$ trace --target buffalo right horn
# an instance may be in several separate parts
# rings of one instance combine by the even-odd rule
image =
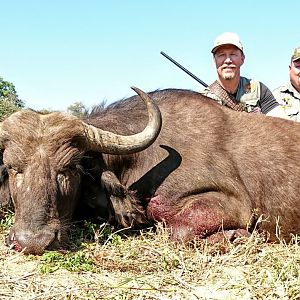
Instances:
[[[108,154],[129,154],[144,150],[152,144],[156,139],[160,131],[162,123],[162,119],[160,111],[158,107],[152,100],[149,95],[136,87],[131,87],[141,98],[147,106],[149,120],[147,125],[144,130],[139,133],[128,136],[116,134],[108,131],[103,130],[91,125],[87,124],[83,122],[85,134],[88,142],[88,146],[91,150],[100,152]]]

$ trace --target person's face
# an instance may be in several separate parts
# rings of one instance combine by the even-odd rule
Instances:
[[[290,63],[289,69],[290,71],[290,80],[292,84],[299,93],[300,91],[300,59]]]
[[[214,59],[219,77],[220,77],[225,80],[230,80],[232,79],[240,76],[240,67],[243,65],[245,57],[243,53],[236,47],[233,45],[225,45],[220,47],[215,51],[214,55]]]

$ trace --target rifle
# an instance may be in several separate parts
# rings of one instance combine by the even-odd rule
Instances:
[[[159,53],[161,54],[173,63],[178,67],[188,74],[189,75],[194,79],[204,86],[204,87],[208,87],[208,85],[200,79],[185,68],[169,56],[165,53],[162,51]]]

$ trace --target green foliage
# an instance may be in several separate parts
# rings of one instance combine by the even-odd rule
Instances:
[[[115,234],[112,232],[112,228],[110,226],[106,225],[102,227],[97,233],[97,240],[106,241],[106,242],[111,239],[111,236]]]
[[[2,121],[5,117],[10,115],[15,112],[19,110],[21,108],[19,108],[10,100],[6,98],[0,97],[0,121]]]
[[[39,271],[43,274],[48,273],[52,273],[61,268],[65,269],[72,272],[91,271],[94,269],[93,262],[89,257],[89,255],[81,251],[75,252],[76,253],[70,252],[62,253],[54,251],[47,251],[41,256],[40,261],[41,259],[41,264],[39,267]],[[27,257],[30,259],[33,257]]]
[[[10,82],[3,80],[2,76],[1,78],[0,76],[0,98],[1,100],[5,99],[8,100],[18,108],[22,108],[24,107],[24,103],[18,96],[14,85]]]
[[[41,264],[39,268],[39,271],[44,274],[47,273],[52,273],[62,268],[72,272],[92,271],[95,269],[95,265],[89,253],[89,245],[97,240],[101,240],[106,239],[111,243],[118,244],[121,242],[121,237],[117,235],[112,234],[110,227],[105,224],[100,225],[100,226],[90,221],[85,221],[81,224],[75,224],[71,229],[71,240],[73,244],[75,252],[68,251],[63,253],[55,251],[47,251],[40,257]],[[33,256],[28,256],[29,260],[33,258]]]
[[[80,248],[83,244],[93,242],[95,241],[95,231],[97,226],[94,222],[84,220],[84,221],[76,223],[73,223],[70,229],[70,239],[73,245],[73,248]]]
[[[48,114],[52,112],[50,109],[44,108],[40,110],[37,111],[40,113],[46,115],[44,114]]]
[[[68,112],[78,117],[82,117],[87,115],[89,110],[84,105],[82,102],[75,102],[74,104],[69,106],[67,109]]]
[[[19,98],[16,92],[15,86],[11,83],[7,81],[3,80],[2,76],[1,78],[0,76],[0,121],[1,121],[6,117],[24,107],[24,102],[20,99]]]
[[[105,244],[110,244],[116,246],[118,246],[122,244],[122,238],[119,234],[115,233],[111,233],[111,231],[107,229],[105,229],[105,230],[101,235],[103,234],[103,237],[107,237],[105,239]],[[109,233],[110,231],[110,235]]]
[[[7,230],[13,225],[14,221],[14,213],[11,211],[6,209],[0,208],[0,232],[2,232]]]
[[[112,228],[106,223],[98,224],[91,221],[84,220],[83,222],[73,223],[70,229],[70,238],[72,245],[72,249],[75,250],[82,249],[86,248],[88,244],[96,242],[100,244],[108,244],[106,243],[117,245],[121,244],[122,238],[117,232],[115,233],[112,232]]]

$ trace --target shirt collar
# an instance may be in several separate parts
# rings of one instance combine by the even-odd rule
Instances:
[[[287,92],[291,94],[295,97],[299,99],[300,99],[300,94],[294,87],[291,83],[290,81],[283,87],[282,91],[285,92]]]

